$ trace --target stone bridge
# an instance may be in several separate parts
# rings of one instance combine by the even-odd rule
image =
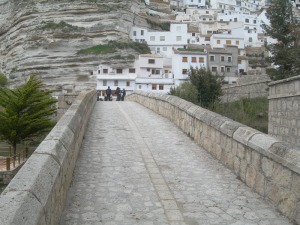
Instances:
[[[7,225],[135,225],[209,225],[213,224],[228,225],[277,225],[300,224],[300,148],[288,144],[173,96],[137,92],[128,96],[126,102],[96,102],[95,91],[80,95],[0,196],[0,225]]]

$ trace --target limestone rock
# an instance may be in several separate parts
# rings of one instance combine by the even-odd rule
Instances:
[[[84,55],[78,54],[79,50],[91,47],[100,44],[105,44],[111,40],[125,41],[129,39],[129,32],[133,24],[143,26],[147,26],[145,19],[140,15],[145,11],[144,4],[139,0],[35,0],[0,0],[0,71],[4,72],[9,78],[10,87],[23,83],[30,73],[38,73],[45,83],[45,88],[53,89],[58,92],[77,92],[96,87],[96,76],[90,74],[100,63],[113,65],[119,67],[132,64],[133,60],[132,55],[137,56],[136,51],[129,49],[103,55]]]

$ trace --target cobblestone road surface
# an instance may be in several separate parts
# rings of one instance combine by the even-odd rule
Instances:
[[[136,103],[135,102],[97,102],[89,123],[74,174],[72,185],[68,193],[68,200],[61,218],[61,225],[202,225],[285,225],[290,224],[287,219],[283,217],[268,203],[242,183],[231,171],[227,169],[198,146],[174,125],[166,119]]]

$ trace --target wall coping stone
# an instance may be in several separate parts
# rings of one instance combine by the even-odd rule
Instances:
[[[292,81],[300,79],[300,75],[292,77],[289,78],[276,81],[273,81],[268,84],[270,86],[271,86],[282,83],[286,83]]]

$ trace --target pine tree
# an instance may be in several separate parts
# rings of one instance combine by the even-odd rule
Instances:
[[[300,66],[299,62],[300,52],[299,42],[300,26],[299,21],[294,17],[293,8],[292,4],[287,0],[272,0],[270,6],[267,11],[267,16],[269,19],[271,24],[270,26],[262,25],[267,35],[275,39],[277,39],[277,43],[273,44],[265,45],[271,54],[269,61],[275,65],[277,71],[269,70],[274,72],[269,74],[273,80],[283,79],[300,74]]]
[[[17,145],[23,141],[30,140],[40,136],[48,132],[56,124],[50,117],[57,111],[55,106],[56,100],[51,95],[51,91],[43,91],[42,89],[43,83],[38,79],[36,75],[32,75],[25,84],[15,89],[0,89],[0,139],[7,141],[13,147],[13,155],[15,156],[17,152]]]

